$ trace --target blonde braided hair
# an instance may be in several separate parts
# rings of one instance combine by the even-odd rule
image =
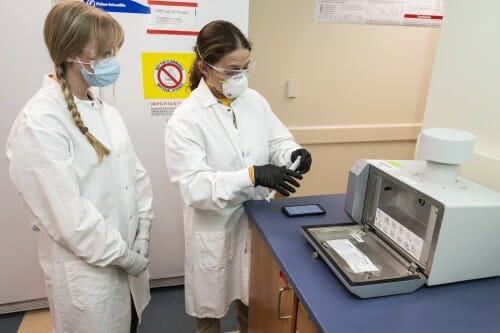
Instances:
[[[105,50],[121,48],[124,38],[123,30],[117,21],[110,15],[102,10],[88,5],[79,0],[66,0],[58,3],[52,8],[46,18],[44,28],[44,36],[47,47],[55,66],[56,76],[65,98],[69,110],[75,124],[93,147],[97,154],[99,163],[112,152],[105,146],[91,133],[82,120],[73,96],[70,85],[66,77],[66,63],[67,59],[78,55],[89,41],[95,40],[97,47],[97,55],[102,55]]]
[[[61,65],[56,66],[56,76],[63,92],[66,101],[74,122],[79,129],[82,134],[86,136],[87,139],[96,151],[98,158],[99,163],[103,160],[104,156],[107,156],[112,152],[94,136],[91,134],[81,118],[80,114],[74,101],[73,95],[70,90],[69,83],[66,81],[64,69],[64,64],[59,64]]]

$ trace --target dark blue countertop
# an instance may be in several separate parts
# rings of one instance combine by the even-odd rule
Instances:
[[[407,294],[367,299],[361,299],[349,292],[322,259],[312,259],[313,249],[306,240],[301,231],[300,225],[326,224],[352,222],[344,211],[345,194],[312,196],[273,200],[269,203],[263,200],[246,202],[245,208],[253,223],[260,232],[297,295],[305,307],[320,332],[358,333],[363,332],[406,333],[452,332],[457,333],[500,333],[500,278],[498,277],[429,287],[425,286],[413,293]],[[318,203],[328,212],[322,216],[296,217],[288,218],[281,211],[282,205]]]

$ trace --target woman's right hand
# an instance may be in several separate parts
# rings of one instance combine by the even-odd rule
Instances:
[[[300,180],[303,177],[298,173],[286,168],[285,166],[280,167],[270,164],[259,166],[254,166],[255,186],[262,186],[270,188],[275,189],[280,193],[286,196],[296,191],[294,187],[300,187],[300,185],[296,179]]]
[[[142,255],[132,250],[128,250],[124,261],[120,266],[128,273],[136,277],[138,277],[142,272],[146,270],[149,264],[149,260]]]

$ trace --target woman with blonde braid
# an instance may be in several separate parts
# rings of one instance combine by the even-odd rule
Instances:
[[[142,313],[150,299],[147,267],[148,263],[149,238],[152,216],[152,194],[149,177],[134,153],[126,127],[117,111],[94,95],[89,87],[113,85],[120,72],[116,55],[124,40],[122,28],[109,14],[79,1],[61,1],[51,9],[45,21],[44,34],[47,47],[55,66],[55,75],[46,75],[42,87],[20,112],[11,130],[7,145],[10,175],[14,184],[28,205],[33,229],[37,233],[39,244],[39,257],[44,276],[55,332],[99,332],[116,333],[135,332]]]

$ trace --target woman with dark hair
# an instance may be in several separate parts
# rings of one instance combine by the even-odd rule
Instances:
[[[272,112],[266,100],[254,90],[248,88],[247,76],[254,65],[249,41],[235,25],[226,21],[212,21],[200,30],[194,50],[197,55],[191,70],[191,94],[175,111],[166,128],[165,143],[166,161],[171,181],[178,186],[184,202],[185,262],[185,296],[187,313],[195,318],[196,332],[220,332],[220,318],[226,314],[231,303],[236,300],[237,315],[242,333],[247,332],[251,235],[243,204],[247,199],[265,199],[271,189],[275,189],[286,197],[298,187],[303,173],[309,171],[312,159],[310,154],[296,143],[288,130]],[[288,169],[300,155],[301,159],[296,172]]]

